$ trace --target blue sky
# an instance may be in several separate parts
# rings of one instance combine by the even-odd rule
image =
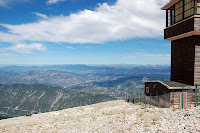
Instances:
[[[0,0],[0,64],[170,64],[170,42],[163,39],[163,30],[165,27],[165,12],[159,9],[169,1],[167,0],[149,0],[147,5],[147,0]]]

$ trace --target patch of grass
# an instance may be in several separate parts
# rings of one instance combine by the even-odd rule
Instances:
[[[143,114],[143,112],[142,112],[139,114],[140,118]]]
[[[161,118],[158,117],[155,117],[151,120],[156,121],[157,121]]]
[[[145,106],[145,104],[141,102],[137,102],[139,103],[134,103],[132,104],[138,105]]]
[[[0,115],[0,120],[5,119],[11,118],[13,117],[1,116]]]
[[[85,109],[81,107],[80,109],[81,111],[85,111]]]
[[[97,119],[94,115],[92,118],[93,122],[94,121]]]
[[[151,119],[154,121],[150,124],[155,125],[157,121],[159,121],[160,118],[157,116]]]
[[[102,112],[103,115],[114,115],[114,112]]]
[[[145,124],[144,126],[146,130],[149,126],[149,124]],[[148,130],[149,130],[149,129],[148,128]]]
[[[28,114],[25,115],[27,116],[32,116],[32,113]]]
[[[123,130],[119,130],[116,132],[120,133],[124,133],[124,131]]]

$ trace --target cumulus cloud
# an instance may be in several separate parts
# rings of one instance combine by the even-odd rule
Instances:
[[[32,13],[38,16],[46,19],[47,18],[49,17],[45,14],[40,13],[36,12],[34,12]]]
[[[20,44],[15,44],[12,46],[5,49],[5,50],[9,50],[14,51],[20,53],[33,53],[33,51],[43,51],[47,48],[46,47],[39,43],[32,43],[28,44],[18,43]]]
[[[119,0],[113,5],[109,5],[106,3],[101,4],[93,11],[89,10],[85,10],[78,13],[67,16],[59,15],[61,16],[50,17],[44,20],[39,20],[38,22],[18,25],[0,24],[9,30],[9,33],[0,32],[0,41],[4,42],[23,41],[38,41],[57,42],[80,43],[102,43],[108,41],[124,40],[134,38],[147,38],[158,37],[163,36],[163,30],[165,26],[165,13],[159,9],[169,1],[167,0]]]
[[[48,0],[47,3],[50,4],[54,4],[61,1],[66,1],[64,0]]]

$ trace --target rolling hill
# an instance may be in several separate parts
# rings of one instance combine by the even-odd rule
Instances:
[[[26,84],[14,84],[10,85],[0,84],[0,115],[3,116],[7,116],[11,117],[29,114],[32,113],[37,113],[53,111],[57,110],[62,109],[79,106],[84,105],[92,104],[101,102],[106,101],[114,100],[115,98],[112,97],[99,94],[92,94],[81,92],[74,91],[70,90],[66,90],[59,87],[50,87],[46,85],[40,84],[24,85]]]

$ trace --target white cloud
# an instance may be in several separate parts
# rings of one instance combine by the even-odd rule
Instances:
[[[170,54],[154,54],[142,52],[136,52],[136,56],[137,55],[145,57],[152,59],[159,59],[170,60],[171,56]]]
[[[4,0],[0,0],[0,6],[6,6],[7,3],[6,2],[8,1]]]
[[[74,47],[64,46],[65,48],[72,49],[76,49]]]
[[[128,39],[141,37],[142,38],[147,38],[158,37],[163,36],[163,30],[165,26],[165,12],[161,11],[161,7],[166,4],[167,0],[148,0],[148,2],[145,0],[119,0],[113,5],[109,5],[105,3],[100,5],[93,11],[89,10],[85,10],[78,13],[67,16],[61,16],[50,17],[44,20],[39,20],[38,22],[19,25],[0,24],[9,29],[9,33],[0,32],[0,41],[4,42],[25,41],[36,41],[57,42],[80,43],[102,43],[107,41],[124,40]]]
[[[66,1],[64,0],[48,0],[47,3],[50,4],[54,4],[61,1]]]
[[[47,48],[46,47],[39,43],[32,43],[28,44],[21,43],[17,44],[16,44],[10,47],[4,49],[6,50],[17,51],[15,52],[22,53],[32,53],[34,51],[43,51]]]
[[[154,59],[158,60],[156,59],[161,60],[170,60],[171,59],[171,55],[169,54],[154,54],[146,52],[136,52],[132,53],[120,53],[115,56],[121,57],[127,59],[132,59],[137,58],[135,59],[143,58],[153,60],[151,59],[155,60]]]
[[[0,7],[8,7],[8,5],[15,3],[26,2],[30,0],[0,0]]]
[[[39,13],[37,12],[32,13],[40,17],[47,19],[49,17],[45,14]]]
[[[6,53],[0,53],[0,57],[3,57],[1,56],[5,57],[12,56],[17,56],[12,54]]]
[[[4,50],[0,49],[0,52],[7,52]]]

